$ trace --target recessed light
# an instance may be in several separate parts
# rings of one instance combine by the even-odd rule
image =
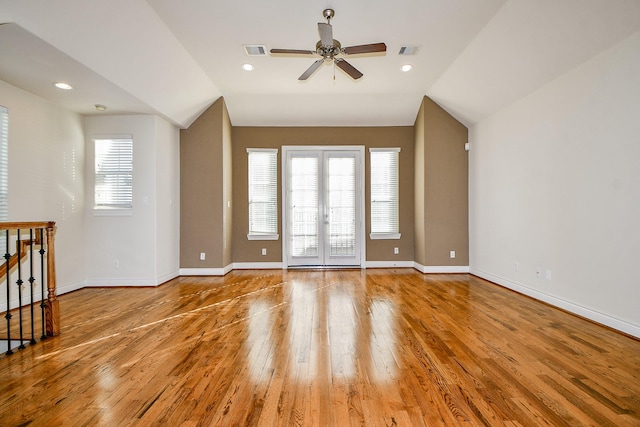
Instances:
[[[254,66],[250,64],[246,63],[242,65],[242,69],[246,71],[250,71],[254,70]]]
[[[58,88],[64,90],[69,90],[73,89],[72,86],[66,83],[62,82],[57,82],[53,84]]]
[[[404,64],[406,65],[402,65],[401,69],[403,72],[407,72],[411,70],[412,69],[412,65],[408,64]]]
[[[95,104],[95,109],[98,111],[106,111],[108,107],[102,104]]]

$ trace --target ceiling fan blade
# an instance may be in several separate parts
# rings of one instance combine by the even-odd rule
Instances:
[[[323,59],[319,59],[314,62],[298,79],[299,80],[307,80],[322,64],[324,60]]]
[[[360,54],[369,53],[386,52],[386,47],[385,43],[377,43],[373,44],[370,44],[354,46],[347,47],[342,50],[346,54]]]
[[[271,49],[270,52],[272,54],[295,54],[308,55],[312,55],[316,53],[315,51],[306,50],[286,49]]]
[[[320,35],[321,41],[322,46],[334,46],[333,37],[332,26],[327,23],[318,23],[318,30]]]
[[[346,73],[355,80],[359,79],[364,75],[349,63],[343,59],[341,58],[336,58],[335,60],[335,64]]]

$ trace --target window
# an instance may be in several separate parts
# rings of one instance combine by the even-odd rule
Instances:
[[[371,177],[370,179],[371,193],[371,239],[398,239],[402,236],[399,232],[399,187],[398,183],[399,163],[399,156],[400,148],[370,148],[370,155]]]
[[[278,227],[277,220],[277,149],[247,149],[248,157],[248,184],[249,218],[249,232],[247,236],[249,240],[278,240],[277,231]]]
[[[0,106],[0,221],[8,221],[8,132],[9,118],[7,108]],[[5,250],[6,234],[4,233],[0,233],[0,250],[3,254]]]
[[[133,148],[133,142],[131,137],[119,137],[115,138],[94,139],[95,143],[95,209],[132,209]]]

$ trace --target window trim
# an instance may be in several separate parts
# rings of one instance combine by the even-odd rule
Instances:
[[[247,240],[254,241],[272,241],[279,240],[279,234],[277,233],[278,227],[278,208],[277,204],[278,186],[278,173],[277,169],[278,157],[278,148],[246,148],[247,156],[247,213],[248,221],[247,226],[250,230],[247,234]],[[269,153],[274,153],[275,165],[276,170],[275,173],[275,178],[274,191],[276,199],[275,211],[276,219],[276,233],[251,233],[250,228],[250,201],[249,197],[250,193],[250,188],[251,183],[249,177],[249,155],[256,152]]]
[[[119,134],[115,135],[94,135],[90,137],[93,143],[93,186],[93,216],[133,216],[133,183],[132,185],[131,206],[118,206],[96,205],[96,193],[95,189],[97,173],[95,164],[96,158],[96,142],[103,140],[131,140],[132,160],[132,170],[131,174],[132,180],[134,175],[133,158],[134,152],[133,139],[133,135],[127,134]]]
[[[398,186],[396,195],[397,201],[398,219],[397,217],[398,232],[371,232],[368,237],[372,240],[397,240],[401,239],[401,234],[399,231],[400,226],[399,197],[399,154],[401,151],[401,147],[391,147],[389,148],[369,148],[370,157],[369,160],[371,166],[371,153],[378,152],[393,152],[398,153],[398,167],[396,172],[398,173],[397,182]],[[371,186],[372,182],[370,178],[370,195],[371,199],[369,209],[370,207],[370,226],[373,227],[371,219],[371,214],[373,202],[373,198],[371,192]]]
[[[369,236],[371,240],[397,240],[401,239],[401,233],[370,233]]]

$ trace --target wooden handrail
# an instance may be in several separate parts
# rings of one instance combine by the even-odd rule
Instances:
[[[38,230],[43,229],[45,233],[47,257],[46,264],[47,298],[43,301],[44,305],[45,331],[46,336],[55,336],[60,334],[60,319],[59,302],[57,298],[56,291],[55,247],[54,243],[54,239],[56,228],[54,221],[33,221],[31,222],[0,222],[0,232],[8,230],[18,230],[31,229]]]
[[[0,222],[0,230],[6,230],[29,229],[31,228],[36,229],[52,227],[55,228],[55,221],[45,221],[23,222]]]

